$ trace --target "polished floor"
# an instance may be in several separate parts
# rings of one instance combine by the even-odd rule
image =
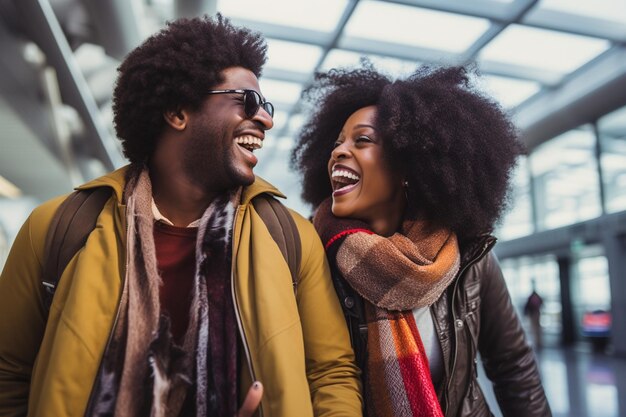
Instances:
[[[546,347],[536,352],[544,386],[554,417],[626,417],[626,358],[616,357],[610,354],[594,352],[591,346],[582,343],[566,349],[554,347]],[[496,417],[502,416],[499,410],[489,382],[482,371],[479,378],[493,412]]]

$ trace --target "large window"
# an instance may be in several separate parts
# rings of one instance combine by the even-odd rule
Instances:
[[[501,265],[507,286],[513,302],[518,311],[519,315],[523,318],[523,309],[528,297],[531,293],[534,285],[537,292],[543,299],[544,303],[542,309],[541,325],[543,333],[548,339],[546,344],[553,344],[557,342],[562,330],[561,315],[561,295],[558,264],[553,255],[513,258],[502,260]],[[526,328],[528,324],[523,319]]]
[[[507,212],[503,218],[502,225],[498,229],[496,233],[499,239],[508,240],[529,235],[534,231],[532,216],[532,204],[530,188],[529,174],[526,157],[521,157],[519,161],[512,179],[512,187],[510,198],[510,204]]]
[[[529,159],[534,180],[534,187],[536,203],[538,230],[545,230],[568,225],[600,216],[602,212],[601,207],[597,164],[595,156],[595,135],[591,126],[584,126],[561,135],[543,144],[532,153]]]
[[[602,245],[587,245],[581,244],[579,249],[574,251],[574,257],[571,272],[571,284],[573,308],[577,326],[582,331],[582,323],[584,313],[598,310],[611,311],[611,295],[607,259],[604,254]]]
[[[614,212],[626,210],[626,106],[614,112],[605,116],[598,121],[598,129],[602,151],[601,158],[601,163],[605,195],[606,212]]]

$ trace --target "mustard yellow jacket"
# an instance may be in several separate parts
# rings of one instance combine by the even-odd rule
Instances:
[[[126,212],[122,200],[125,167],[78,188],[110,187],[114,190],[85,245],[70,262],[62,275],[47,321],[41,279],[45,239],[52,216],[64,197],[56,198],[36,208],[20,230],[0,278],[0,416],[80,416],[84,414],[101,359],[116,319],[121,291],[126,272]],[[261,381],[265,388],[261,408],[263,417],[338,416],[361,416],[361,399],[358,370],[355,365],[344,320],[332,286],[323,248],[311,224],[296,213],[292,213],[301,235],[302,253],[297,296],[293,291],[289,269],[282,255],[250,201],[256,195],[263,193],[282,196],[279,191],[259,178],[243,194],[233,229],[233,292],[244,349],[240,375],[240,392],[245,393],[253,379]]]

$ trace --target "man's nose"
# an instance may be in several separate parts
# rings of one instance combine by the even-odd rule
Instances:
[[[273,119],[265,109],[261,106],[258,110],[253,118],[253,120],[261,124],[265,130],[270,130],[273,126]]]

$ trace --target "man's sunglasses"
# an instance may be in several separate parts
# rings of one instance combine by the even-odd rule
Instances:
[[[274,114],[274,107],[272,103],[265,101],[257,91],[249,89],[229,89],[225,90],[211,90],[206,93],[209,94],[243,94],[244,110],[247,118],[253,118],[261,106],[272,118]]]

